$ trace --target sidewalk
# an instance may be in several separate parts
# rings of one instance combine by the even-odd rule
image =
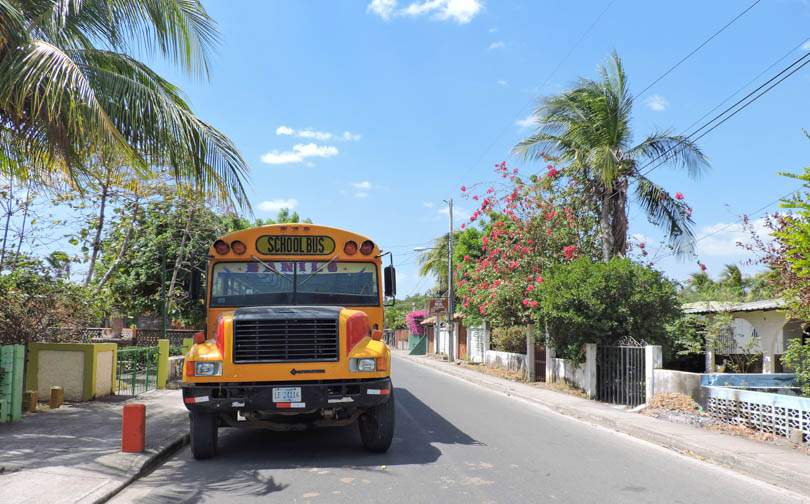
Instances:
[[[723,466],[761,481],[805,495],[810,496],[810,457],[787,446],[774,445],[704,430],[691,426],[673,423],[618,408],[607,404],[500,378],[423,356],[413,356],[401,351],[394,351],[396,356],[505,394],[541,405],[555,412],[614,430],[708,462]]]
[[[19,422],[0,425],[0,501],[4,504],[31,503],[90,503],[102,501],[119,490],[155,460],[185,440],[188,429],[187,413],[178,390],[161,390],[142,394],[132,401],[146,404],[146,451],[141,454],[125,454],[120,452],[122,406],[126,401],[114,399],[68,404],[56,410],[27,415]]]

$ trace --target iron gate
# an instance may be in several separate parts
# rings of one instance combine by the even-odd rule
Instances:
[[[157,388],[157,372],[159,356],[158,346],[152,347],[129,347],[119,348],[117,352],[116,375],[116,395],[134,396]]]
[[[620,344],[620,346],[597,346],[597,400],[631,406],[637,406],[646,402],[645,361],[645,350],[642,344]]]

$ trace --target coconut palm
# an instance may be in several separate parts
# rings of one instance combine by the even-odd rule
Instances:
[[[179,182],[247,206],[242,182],[248,166],[230,139],[194,114],[178,89],[140,61],[133,55],[162,56],[192,75],[208,76],[209,56],[217,38],[216,26],[198,0],[0,0],[0,174],[7,176],[30,176],[40,178],[65,177],[79,187],[90,165],[104,164],[104,158],[122,159],[138,168],[169,172]]]
[[[436,281],[435,291],[441,293],[447,291],[448,284],[447,280],[448,276],[448,241],[449,233],[445,233],[436,238],[433,242],[432,247],[419,253],[418,260],[420,276],[433,276]]]
[[[630,125],[633,102],[620,58],[614,53],[608,64],[599,68],[600,80],[581,79],[574,88],[561,94],[544,99],[534,114],[538,126],[536,132],[518,144],[513,150],[529,159],[550,159],[564,167],[585,194],[598,215],[604,260],[626,254],[628,223],[627,208],[628,196],[632,183],[636,200],[652,222],[664,229],[675,252],[681,255],[692,250],[694,241],[689,206],[647,177],[651,168],[659,163],[671,167],[684,168],[690,176],[697,177],[708,164],[703,152],[688,138],[665,131],[652,133],[637,144],[633,146],[633,132]]]

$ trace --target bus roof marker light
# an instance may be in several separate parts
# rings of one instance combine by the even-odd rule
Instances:
[[[236,241],[231,242],[231,248],[235,254],[239,255],[243,255],[247,250],[247,249],[246,245],[242,242],[238,240],[234,240]]]
[[[344,246],[343,250],[346,255],[351,256],[355,255],[357,253],[358,249],[357,243],[351,240],[345,243]]]
[[[373,251],[374,247],[374,243],[370,240],[366,240],[361,244],[360,248],[360,252],[364,255],[370,255]]]
[[[217,240],[214,244],[214,247],[217,253],[221,255],[225,255],[226,254],[230,251],[230,247],[225,241],[221,240]]]

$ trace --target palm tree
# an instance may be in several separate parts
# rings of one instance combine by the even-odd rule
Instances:
[[[689,207],[646,176],[657,163],[685,169],[690,176],[697,177],[709,164],[701,150],[687,138],[664,131],[652,133],[637,145],[633,145],[633,133],[630,126],[633,98],[628,90],[626,77],[620,58],[614,53],[608,64],[599,68],[600,80],[581,79],[574,88],[562,94],[545,98],[535,113],[538,130],[516,146],[513,150],[529,159],[550,159],[564,166],[572,180],[576,181],[598,215],[604,260],[626,254],[628,225],[627,202],[631,184],[635,183],[635,198],[651,221],[664,229],[675,252],[681,254],[691,251],[694,243]]]
[[[218,38],[215,24],[198,0],[0,0],[0,175],[43,179],[66,179],[79,187],[90,166],[106,159],[122,159],[141,170],[167,171],[179,182],[247,208],[248,204],[242,184],[248,166],[232,142],[222,133],[195,116],[179,90],[131,54],[162,55],[191,75],[207,76],[211,51]]]
[[[436,238],[433,243],[432,247],[421,252],[418,257],[419,269],[419,274],[424,277],[427,276],[433,276],[436,280],[435,290],[440,293],[447,291],[448,285],[447,279],[448,277],[448,241],[449,233],[445,233]]]
[[[746,287],[748,282],[743,277],[741,269],[736,264],[726,264],[720,276],[720,283],[725,287],[733,289],[742,292]]]

